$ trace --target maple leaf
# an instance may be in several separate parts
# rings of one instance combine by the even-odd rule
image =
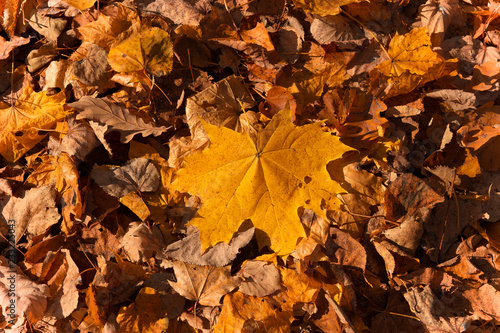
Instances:
[[[404,35],[396,35],[391,41],[386,55],[390,58],[379,65],[369,73],[373,80],[378,72],[385,77],[390,85],[390,89],[386,96],[391,96],[408,93],[414,89],[427,83],[452,73],[456,68],[458,63],[458,59],[452,59],[446,60],[437,53],[433,51],[431,42],[427,27],[414,29]]]
[[[172,45],[169,34],[165,31],[158,28],[143,27],[140,31],[133,32],[123,40],[119,40],[112,46],[108,55],[108,61],[110,66],[117,72],[130,72],[143,70],[145,69],[157,76],[161,76],[165,75],[171,71],[173,63],[173,58]]]
[[[204,266],[198,266],[176,261],[174,261],[173,266],[177,281],[176,282],[168,281],[171,287],[181,295],[190,300],[195,301],[202,305],[213,306],[219,305],[221,297],[235,289],[241,282],[241,278],[231,276],[230,272],[231,266],[220,267]]]
[[[62,106],[65,101],[65,96],[63,92],[50,96],[43,92],[36,93],[30,86],[26,86],[22,94],[15,104],[9,107],[0,109],[0,152],[8,162],[14,162],[21,157],[30,149],[43,139],[44,136],[38,134],[40,129],[51,129],[57,122],[72,112],[65,111]]]
[[[338,138],[321,130],[322,123],[318,123],[297,127],[292,123],[290,111],[282,111],[275,116],[264,130],[259,131],[255,140],[245,133],[241,133],[203,123],[211,142],[210,148],[186,158],[184,167],[177,174],[178,178],[172,184],[176,189],[201,197],[202,203],[197,216],[189,222],[200,229],[202,251],[220,242],[229,242],[245,219],[251,219],[255,227],[267,234],[258,236],[259,246],[269,245],[273,250],[281,255],[289,254],[294,248],[298,239],[306,235],[297,213],[297,209],[302,206],[310,209],[325,217],[322,204],[324,199],[324,208],[333,209],[339,206],[340,201],[336,198],[336,194],[343,191],[342,187],[331,178],[326,168],[328,162],[339,158],[351,148],[341,143]]]
[[[94,21],[79,27],[77,31],[83,38],[85,42],[88,42],[96,44],[107,50],[109,50],[113,43],[120,34],[133,26],[134,27],[141,25],[139,17],[135,11],[119,3],[113,5],[105,8],[104,13],[100,13],[98,19]]]

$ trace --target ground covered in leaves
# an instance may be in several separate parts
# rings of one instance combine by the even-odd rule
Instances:
[[[0,2],[0,237],[0,330],[15,332],[498,332],[500,328],[500,35],[500,2],[475,0],[334,0],[105,0],[8,0]]]

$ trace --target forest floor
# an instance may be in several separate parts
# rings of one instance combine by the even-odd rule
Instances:
[[[4,0],[0,5],[0,330],[7,332],[423,332],[500,332],[500,2],[465,0],[370,0],[135,0]]]

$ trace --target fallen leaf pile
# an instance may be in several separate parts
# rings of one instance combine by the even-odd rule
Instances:
[[[500,6],[496,1],[454,0],[340,0],[253,0],[5,0],[0,5],[0,332],[310,332],[482,332],[500,332]]]

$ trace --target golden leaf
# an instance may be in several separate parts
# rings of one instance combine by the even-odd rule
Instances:
[[[157,76],[163,76],[171,71],[173,63],[173,58],[172,43],[169,35],[166,31],[156,28],[145,27],[141,30],[133,33],[123,40],[119,41],[113,46],[112,46],[108,55],[108,61],[113,70],[120,72],[127,72],[140,71],[145,69]]]
[[[433,51],[431,42],[427,27],[414,29],[405,35],[397,35],[391,40],[387,54],[390,59],[385,61],[374,68],[370,74],[371,78],[376,77],[377,72],[383,75],[391,86],[388,96],[393,96],[407,93],[424,84],[452,73],[456,68],[458,63],[458,59],[452,59],[446,60],[437,53]]]
[[[326,168],[328,162],[339,158],[351,148],[341,143],[338,138],[321,130],[321,122],[297,128],[292,122],[290,111],[282,111],[275,116],[264,130],[259,131],[255,140],[245,133],[238,133],[229,129],[203,123],[211,142],[211,146],[200,153],[185,158],[185,166],[178,173],[178,177],[172,185],[178,190],[199,196],[203,202],[197,216],[189,223],[199,228],[202,247],[202,251],[220,242],[228,242],[246,219],[251,219],[255,227],[263,232],[257,236],[260,246],[268,245],[277,253],[284,255],[292,252],[299,238],[305,237],[305,232],[297,213],[297,209],[302,206],[308,208],[325,217],[324,209],[335,209],[340,203],[335,194],[343,191],[342,187],[332,179]]]
[[[63,119],[67,115],[72,113],[64,110],[63,105],[65,101],[65,96],[63,92],[48,97],[45,92],[35,93],[28,84],[17,102],[12,106],[0,109],[0,153],[8,162],[15,162],[21,157],[30,149],[43,139],[44,136],[38,134],[40,129],[51,129],[58,121]]]

